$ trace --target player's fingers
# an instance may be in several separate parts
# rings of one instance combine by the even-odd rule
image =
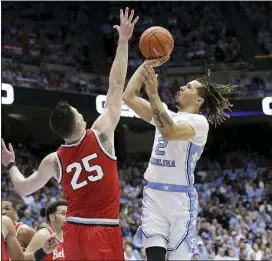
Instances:
[[[1,139],[1,143],[2,147],[3,150],[7,150],[5,143],[3,139]]]
[[[155,73],[153,67],[149,65],[147,65],[146,68],[147,73],[151,76],[150,77],[154,78],[155,77]]]
[[[161,61],[159,62],[163,63],[167,62],[170,58],[170,56],[166,57],[163,57]]]
[[[124,14],[123,13],[123,9],[120,9],[120,21],[123,21]]]
[[[125,12],[125,16],[124,17],[126,22],[128,19],[128,17],[129,9],[130,8],[126,7]]]
[[[135,25],[138,21],[139,20],[139,16],[137,16],[132,23],[133,26],[135,26]]]
[[[8,144],[10,152],[14,153],[13,147],[11,143],[9,143],[9,146]]]
[[[131,22],[134,16],[134,10],[132,10],[128,20],[131,24]]]
[[[155,79],[156,78],[154,68],[153,67],[149,65],[148,67],[151,75],[152,75],[153,79]]]

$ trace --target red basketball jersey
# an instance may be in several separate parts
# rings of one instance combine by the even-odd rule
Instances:
[[[2,230],[1,237],[1,260],[10,260],[7,254],[6,248],[5,237],[3,232]]]
[[[24,226],[26,225],[22,222],[18,222],[15,226],[16,234],[18,234],[19,229]]]
[[[65,260],[64,254],[64,250],[63,241],[62,241],[57,238],[57,240],[58,244],[57,249],[56,249],[51,253],[47,255],[47,256],[42,259],[43,260]],[[54,233],[52,229],[49,227],[47,228],[46,228],[50,234],[51,236]]]
[[[58,160],[61,170],[59,181],[61,184],[67,203],[67,217],[93,218],[106,219],[118,219],[119,215],[120,191],[116,158],[109,155],[107,153],[103,148],[94,132],[89,129],[81,139],[76,144],[68,145],[63,145],[57,150]]]

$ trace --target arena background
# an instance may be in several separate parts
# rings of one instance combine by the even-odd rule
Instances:
[[[195,171],[196,187],[199,192],[199,213],[194,260],[272,260],[272,163],[272,35],[271,2],[91,2],[2,2],[2,47],[1,51],[2,77],[2,136],[15,147],[17,164],[24,175],[29,175],[36,169],[42,157],[57,148],[62,141],[50,130],[48,121],[50,112],[58,100],[66,100],[83,114],[89,126],[103,110],[104,100],[108,85],[108,75],[116,49],[117,37],[111,26],[119,22],[119,8],[131,7],[140,18],[129,46],[129,64],[127,80],[144,60],[139,51],[138,41],[142,32],[149,27],[156,25],[165,27],[172,33],[175,40],[175,48],[169,62],[156,70],[160,76],[160,96],[170,109],[175,110],[171,104],[175,88],[206,73],[209,67],[212,72],[212,81],[220,83],[232,83],[238,86],[230,98],[234,105],[230,119],[216,129],[211,126],[207,145]],[[123,105],[121,119],[116,132],[116,147],[122,192],[120,217],[124,240],[125,260],[145,260],[145,253],[135,234],[140,222],[142,190],[144,185],[143,174],[148,162],[153,142],[154,127],[137,118],[134,112]],[[46,207],[50,202],[63,197],[60,187],[53,180],[44,188],[30,196],[21,198],[14,190],[6,170],[2,168],[1,173],[2,198],[13,200],[17,205],[18,219],[37,229],[41,223],[46,221],[44,216]]]

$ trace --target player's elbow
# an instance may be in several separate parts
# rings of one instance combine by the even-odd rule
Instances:
[[[174,134],[173,130],[168,130],[170,131],[162,131],[161,134],[164,139],[164,140],[168,141],[172,141],[174,138]]]
[[[29,195],[32,193],[28,193],[28,192],[25,187],[24,185],[17,185],[19,186],[15,186],[14,188],[17,193],[22,197],[24,197]]]
[[[125,104],[128,105],[130,100],[131,100],[131,98],[127,92],[125,91],[123,94],[122,99]]]
[[[194,137],[194,133],[193,132],[189,130],[189,131],[185,128],[180,128],[174,125],[173,127],[168,130],[165,130],[167,131],[161,133],[164,139],[168,141],[186,141],[191,139]]]

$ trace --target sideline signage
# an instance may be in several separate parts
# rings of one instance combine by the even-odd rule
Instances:
[[[2,103],[3,104],[8,105],[13,104],[14,100],[14,89],[10,84],[2,83],[1,95]],[[3,93],[4,91],[4,95]]]

